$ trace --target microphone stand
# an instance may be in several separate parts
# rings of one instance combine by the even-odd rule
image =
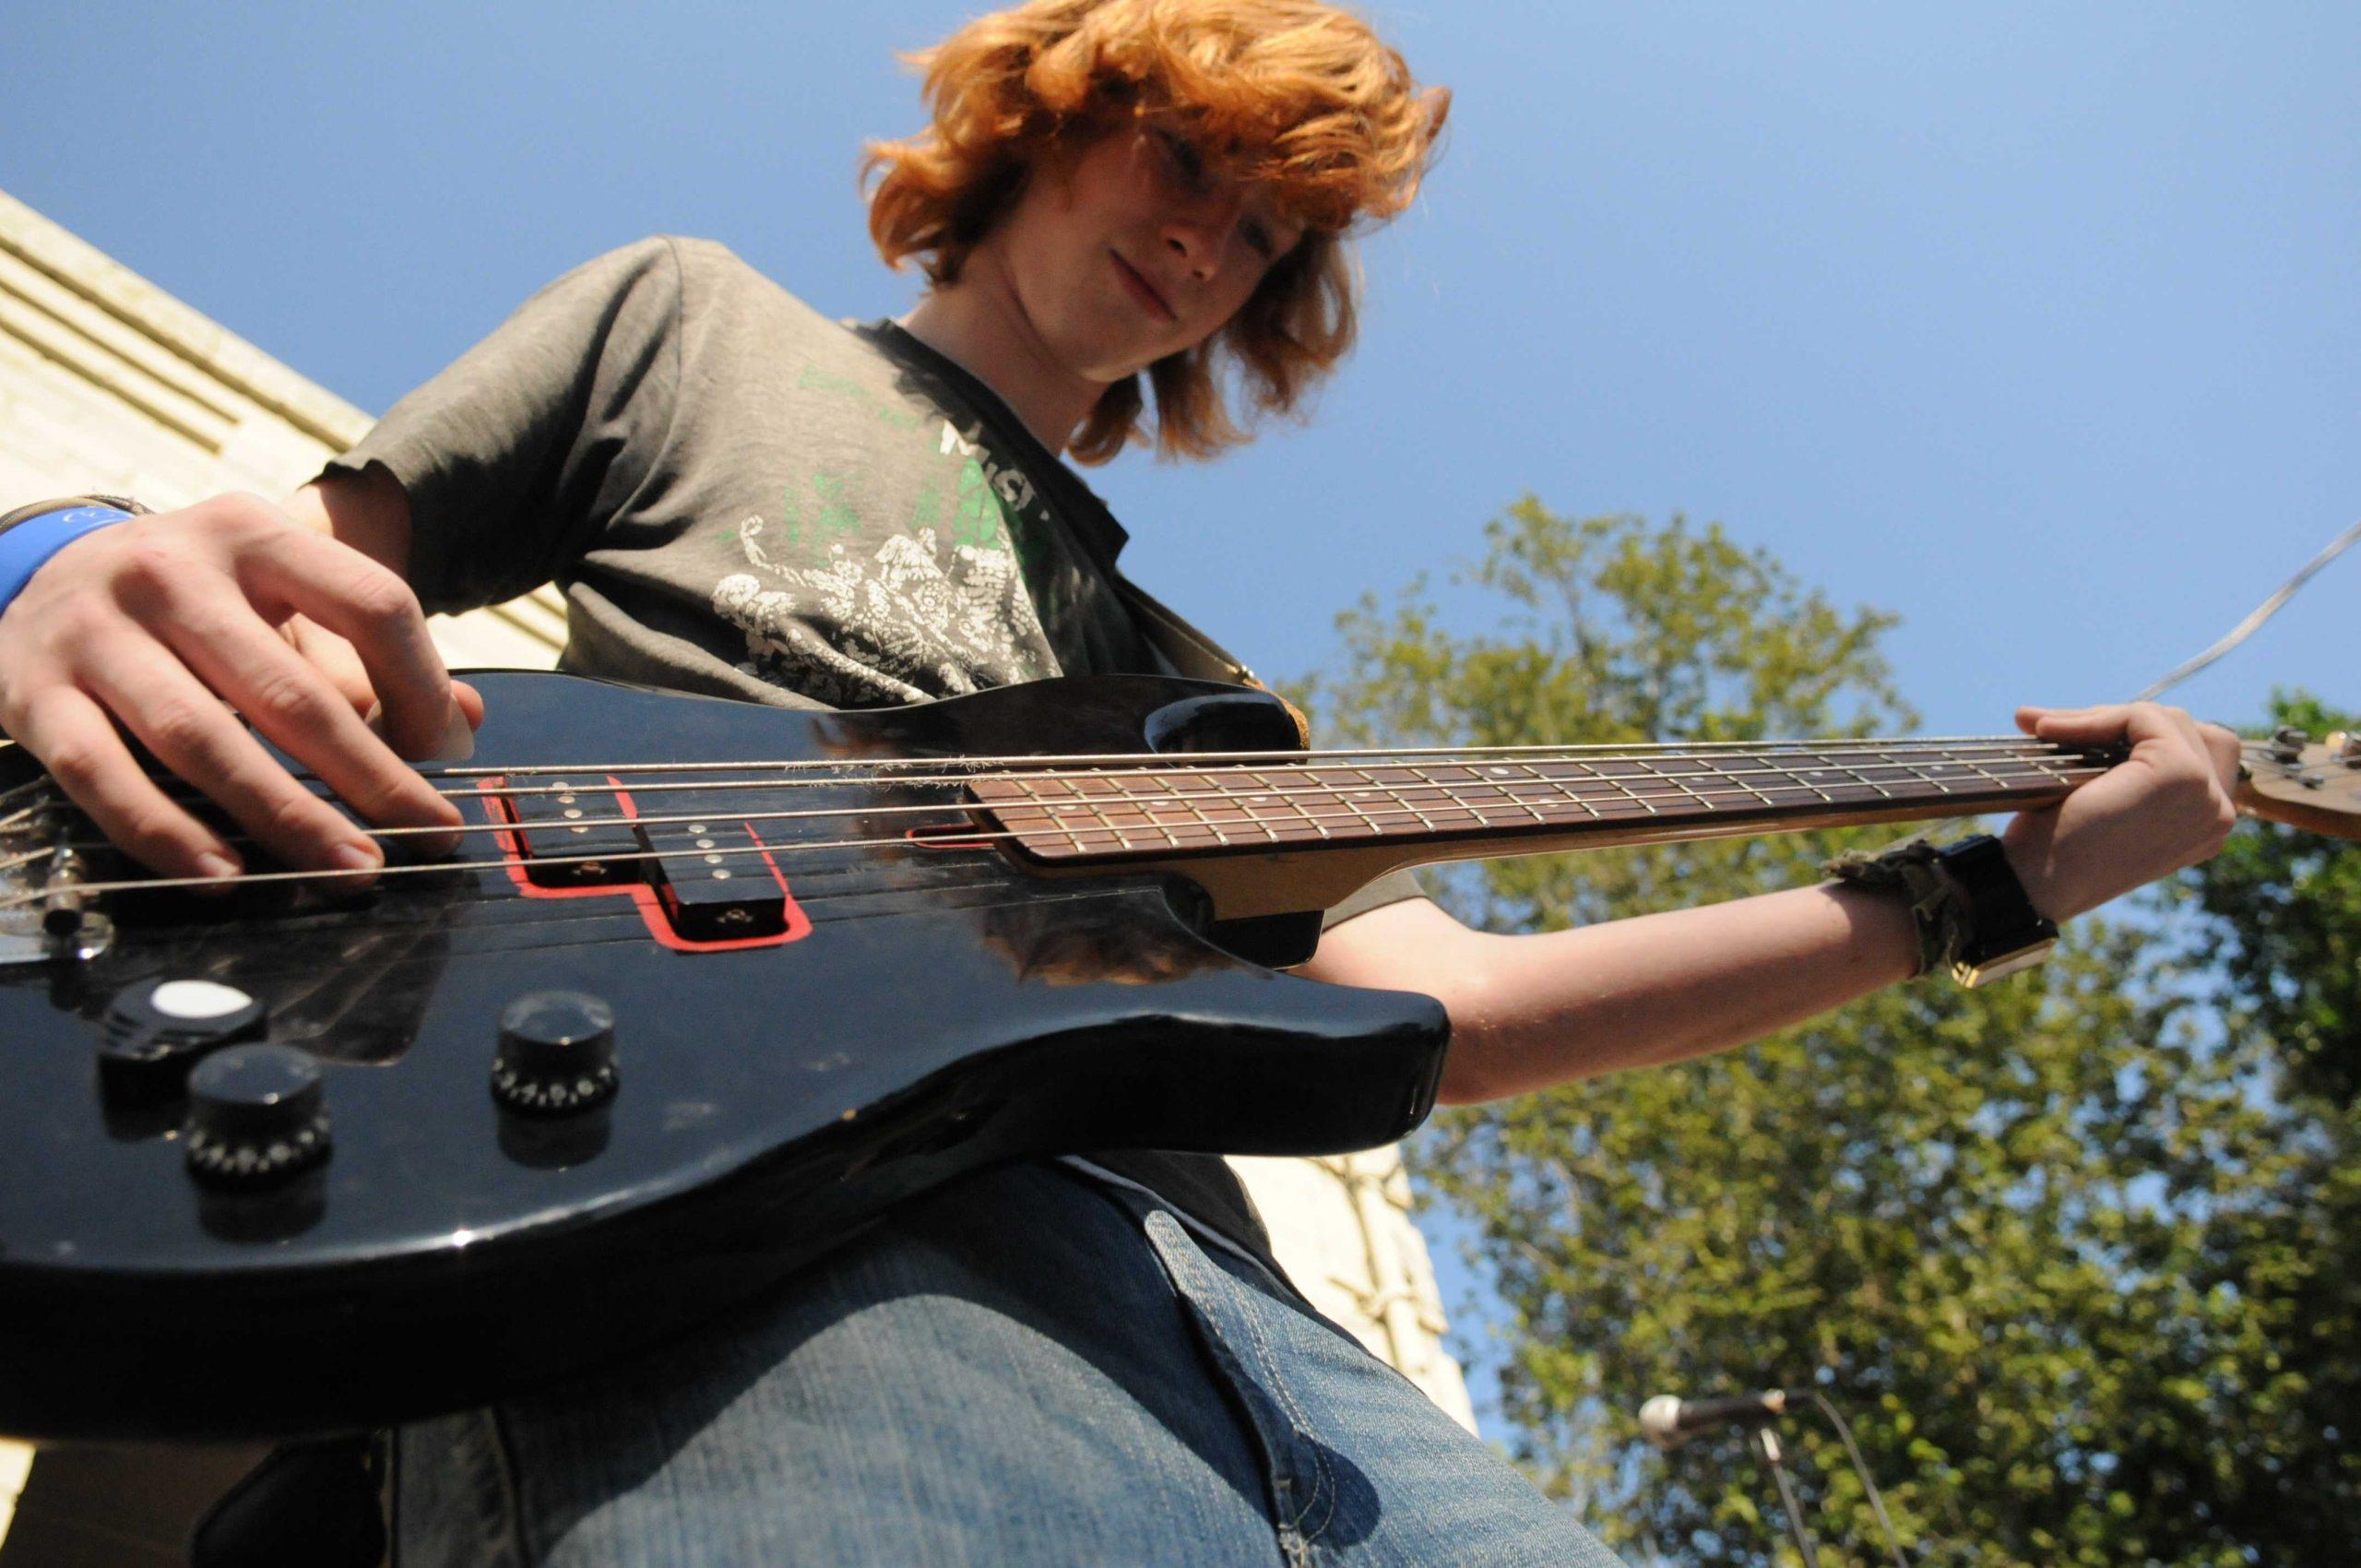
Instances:
[[[1815,1543],[1803,1520],[1798,1502],[1783,1461],[1781,1445],[1767,1420],[1748,1422],[1750,1445],[1772,1474],[1790,1531],[1808,1568],[1820,1568]]]

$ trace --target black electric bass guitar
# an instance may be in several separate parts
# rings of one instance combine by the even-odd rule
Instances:
[[[492,671],[475,756],[426,770],[469,821],[456,854],[393,862],[371,888],[257,867],[224,897],[200,897],[114,855],[20,749],[0,748],[0,1432],[40,1438],[269,1436],[368,1426],[481,1400],[657,1338],[769,1284],[899,1199],[990,1162],[1047,1152],[1131,1146],[1258,1153],[1337,1152],[1398,1138],[1430,1110],[1448,1039],[1430,998],[1316,984],[1281,972],[1311,953],[1322,912],[1384,869],[1428,861],[2023,808],[2061,798],[2107,760],[2023,739],[1304,754],[1290,710],[1261,692],[1147,676],[1043,682],[907,709],[812,715],[548,675]],[[2361,794],[2361,746],[2283,740],[2253,753],[2252,805],[2341,832]]]

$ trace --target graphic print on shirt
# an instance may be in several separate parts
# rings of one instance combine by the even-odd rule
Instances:
[[[938,460],[957,460],[954,494],[946,498],[934,475],[922,484],[906,527],[892,532],[863,523],[857,478],[821,470],[810,474],[802,498],[789,489],[777,524],[755,514],[740,524],[736,539],[747,569],[722,576],[711,594],[714,612],[746,636],[742,671],[836,707],[855,707],[922,701],[1060,673],[1022,572],[1007,505],[1011,493],[1031,499],[1031,482],[1010,468],[987,471],[984,454],[944,422]]]

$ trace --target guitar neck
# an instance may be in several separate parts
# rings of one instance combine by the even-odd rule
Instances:
[[[1836,742],[1667,748],[1508,748],[1481,751],[1334,754],[1296,761],[1265,754],[1121,760],[1106,766],[1047,766],[979,778],[973,792],[1036,866],[1049,873],[1129,866],[1174,870],[1206,887],[1222,919],[1326,908],[1387,869],[1442,861],[2017,811],[2053,802],[2104,769],[2113,757],[2015,736],[1903,742]]]

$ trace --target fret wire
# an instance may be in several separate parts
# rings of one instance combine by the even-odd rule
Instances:
[[[1157,802],[1165,815],[1151,808],[1147,814],[1168,840],[1177,848],[1188,848],[1183,833],[1202,830],[1212,834],[1217,846],[1227,842],[1193,801],[1167,798]],[[1170,776],[1151,776],[1147,779],[1153,788],[1169,797],[1174,787],[1169,780]],[[1167,820],[1168,815],[1179,820]]]
[[[1305,825],[1311,825],[1310,814],[1300,802],[1299,797],[1304,791],[1289,788],[1283,782],[1270,790],[1271,799],[1281,808],[1292,812]],[[1274,831],[1285,826],[1291,834],[1298,825],[1294,822],[1272,824]],[[1267,785],[1270,780],[1265,777],[1261,779]]]
[[[1536,823],[1547,825],[1552,820],[1535,805],[1503,787],[1503,792],[1508,794],[1511,800],[1533,815]],[[1531,777],[1532,780],[1547,785],[1549,781],[1528,763],[1514,765],[1522,767]]]
[[[1231,842],[1228,835],[1211,817],[1205,811],[1201,800],[1192,792],[1183,791],[1189,802],[1189,808],[1202,825],[1213,833],[1218,845],[1226,847]]]
[[[1686,782],[1679,779],[1667,779],[1677,783],[1679,789],[1705,811],[1711,812],[1713,808],[1711,802]],[[1648,767],[1649,774],[1657,777],[1664,777],[1659,770],[1648,765],[1642,765]]]
[[[1892,792],[1881,782],[1869,778],[1865,768],[1856,766],[1848,766],[1838,770],[1852,773],[1857,782],[1876,790],[1880,797],[1889,800],[1892,799]]]
[[[1086,813],[1092,823],[1092,831],[1102,832],[1115,837],[1118,851],[1128,851],[1132,847],[1126,835],[1109,816],[1104,802],[1108,791],[1120,792],[1121,787],[1099,774],[1073,779],[1069,786],[1077,806]],[[1090,786],[1104,779],[1104,788],[1096,791]]]
[[[1928,776],[1922,765],[1902,765],[1904,771],[1946,795],[1957,792],[1949,785]]]
[[[1328,831],[1299,801],[1299,791],[1292,791],[1287,798],[1299,816],[1317,832],[1323,841],[1331,837]],[[1316,773],[1309,776],[1316,785],[1318,781]]]
[[[1054,803],[1048,799],[1040,786],[1040,781],[1029,778],[1022,778],[1017,782],[1028,798],[1035,802],[1041,817],[1051,833],[1063,833],[1076,854],[1088,852],[1079,835],[1071,827],[1062,825]]]
[[[1655,806],[1631,788],[1620,776],[1615,776],[1611,780],[1627,796],[1642,804],[1651,816],[1659,814]]]
[[[1760,803],[1766,807],[1771,807],[1775,805],[1770,795],[1758,786],[1744,781],[1738,774],[1723,770],[1721,776],[1738,782],[1738,788],[1753,795]]]
[[[1409,812],[1419,823],[1423,830],[1430,834],[1440,831],[1422,811],[1409,802],[1398,787],[1388,786],[1387,790],[1398,806]]]
[[[1587,812],[1591,820],[1599,820],[1601,815],[1596,807],[1574,788],[1574,781],[1560,777],[1543,775],[1543,778],[1556,791],[1560,803],[1578,805]]]
[[[1270,843],[1276,844],[1279,840],[1275,827],[1251,808],[1245,797],[1233,790],[1231,792],[1240,811],[1245,815],[1250,826],[1260,829]],[[1258,784],[1262,782],[1250,773],[1248,777],[1250,781]]]
[[[1348,792],[1339,791],[1339,798],[1358,815],[1372,835],[1382,835],[1383,830],[1367,810]],[[1366,794],[1382,793],[1378,789],[1370,788],[1375,782],[1372,775],[1366,769],[1352,770],[1358,772],[1363,786],[1354,793]]]

